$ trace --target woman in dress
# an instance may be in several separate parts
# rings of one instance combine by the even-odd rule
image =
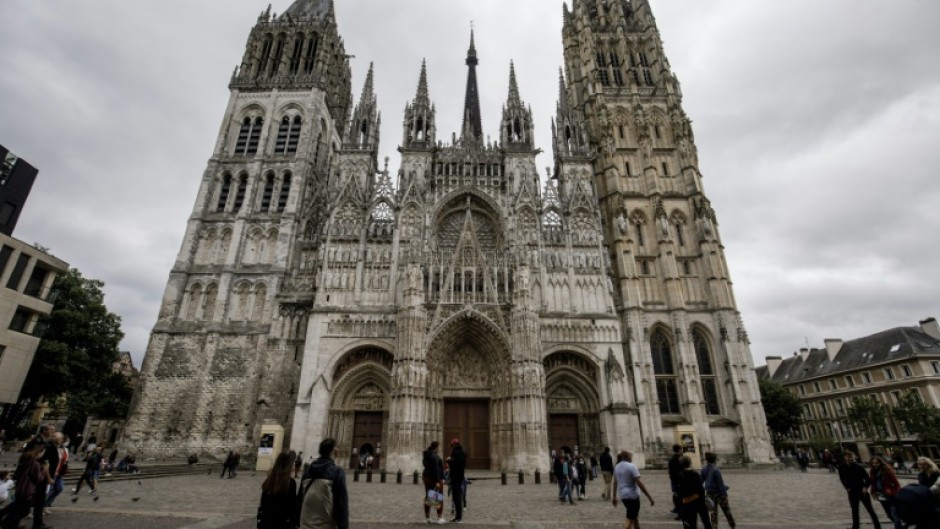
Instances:
[[[296,454],[291,450],[290,452],[280,452],[262,485],[262,494],[257,517],[257,529],[292,529],[298,526],[299,522],[297,496],[297,484],[292,475]]]
[[[432,523],[443,524],[445,521],[442,515],[443,511],[443,500],[436,505],[437,521],[430,519],[430,503],[428,499],[428,492],[433,491],[443,494],[444,477],[443,462],[438,453],[439,441],[433,441],[428,448],[424,451],[422,460],[423,466],[422,478],[425,486],[425,494],[423,500],[423,506],[426,523]]]
[[[895,509],[895,499],[900,489],[900,485],[893,468],[880,456],[875,456],[870,461],[870,468],[869,472],[871,484],[870,493],[873,498],[880,502],[889,519],[893,522],[895,529],[903,529],[903,524]]]

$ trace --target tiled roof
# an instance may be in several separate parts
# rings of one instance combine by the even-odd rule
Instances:
[[[869,366],[920,356],[931,356],[940,357],[940,342],[926,334],[918,327],[899,327],[877,333],[866,337],[845,341],[833,360],[829,361],[826,348],[811,349],[804,360],[799,354],[784,359],[770,380],[781,384],[790,384],[798,381],[850,372]],[[767,365],[756,369],[758,379],[768,379]]]

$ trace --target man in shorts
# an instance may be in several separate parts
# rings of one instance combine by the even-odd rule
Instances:
[[[618,455],[618,464],[615,466],[611,483],[611,492],[612,504],[616,507],[618,497],[626,509],[626,520],[624,524],[624,529],[640,529],[638,517],[640,506],[640,490],[649,499],[652,507],[655,503],[640,478],[640,473],[636,465],[632,464],[632,453],[624,449]]]

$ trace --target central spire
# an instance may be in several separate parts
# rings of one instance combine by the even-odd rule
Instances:
[[[476,67],[479,62],[477,56],[474,40],[474,32],[471,28],[471,38],[466,63],[468,70],[467,86],[466,90],[462,132],[462,139],[467,140],[472,139],[478,141],[482,141],[482,131],[480,105],[476,74]]]

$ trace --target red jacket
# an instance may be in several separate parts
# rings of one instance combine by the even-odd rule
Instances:
[[[870,470],[869,474],[873,490],[879,479],[881,481],[882,491],[887,497],[896,497],[900,489],[900,485],[896,476],[887,472],[883,472],[881,476],[876,476],[874,470]]]

